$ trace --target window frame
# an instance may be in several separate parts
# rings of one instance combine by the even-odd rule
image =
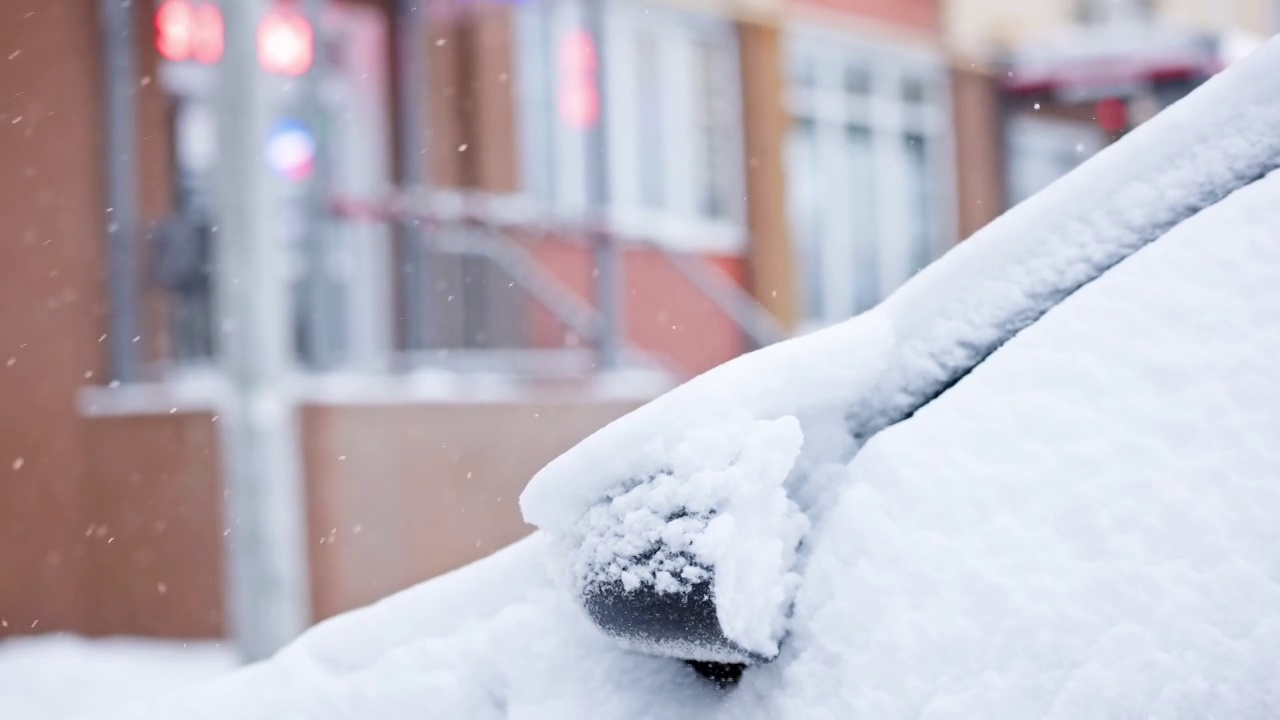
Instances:
[[[879,302],[918,270],[917,263],[931,261],[956,242],[954,148],[949,75],[944,55],[930,49],[873,42],[855,35],[811,27],[797,27],[786,32],[784,55],[789,132],[788,154],[795,151],[790,139],[805,120],[816,131],[817,157],[826,161],[812,171],[819,174],[818,182],[837,197],[853,183],[844,166],[847,160],[846,136],[854,127],[869,130],[876,186],[903,187],[911,170],[906,138],[919,135],[926,142],[924,176],[929,181],[923,191],[932,209],[924,245],[914,249],[910,197],[893,203],[877,197],[872,242],[878,258],[875,274],[877,287],[873,301],[859,301],[859,287],[855,287],[856,221],[849,203],[833,202],[818,203],[823,206],[818,238],[807,237],[791,218],[803,283],[818,281],[820,289],[806,288],[807,296],[818,297],[818,306],[805,302],[804,323],[811,327],[838,322]],[[847,68],[863,67],[869,80],[867,95],[860,98],[845,86]],[[923,92],[920,102],[910,102],[903,98],[904,80],[916,79]],[[810,275],[814,245],[820,258],[818,274]],[[798,197],[788,197],[788,211],[795,214]],[[801,171],[789,157],[789,172]]]
[[[603,108],[608,153],[610,198],[605,215],[609,230],[624,239],[644,239],[677,251],[739,255],[746,251],[745,152],[743,139],[741,83],[736,26],[726,18],[644,3],[604,1],[605,94]],[[558,121],[553,51],[557,34],[581,26],[579,3],[550,0],[517,7],[513,33],[516,50],[522,195],[555,219],[579,220],[585,217],[585,148],[581,133]],[[681,85],[666,95],[677,103],[662,113],[662,209],[645,208],[642,189],[643,149],[638,146],[641,98],[636,73],[639,67],[634,40],[645,30],[658,38],[660,77]],[[698,171],[689,169],[706,151],[705,119],[689,104],[696,101],[693,54],[700,42],[710,43],[717,55],[715,73],[728,105],[722,146],[729,149],[718,162],[723,190],[726,211],[719,218],[701,215]]]

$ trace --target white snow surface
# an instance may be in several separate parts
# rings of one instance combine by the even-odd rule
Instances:
[[[7,720],[59,720],[96,708],[110,707],[128,701],[172,692],[177,688],[203,682],[232,671],[236,666],[235,654],[225,646],[206,641],[194,642],[167,641],[125,637],[92,640],[69,635],[46,634],[0,640],[0,718]]]
[[[200,688],[112,715],[116,718],[687,718],[1276,718],[1280,712],[1280,323],[1280,175],[1237,188],[1271,168],[1280,153],[1280,46],[1274,42],[954,250],[874,311],[847,323],[731,362],[610,426],[540,472],[521,501],[527,517],[545,530],[475,565],[322,625],[273,660]],[[803,443],[785,490],[813,522],[796,569],[802,575],[777,661],[749,669],[736,689],[721,693],[677,661],[628,651],[600,634],[561,585],[564,544],[592,508],[644,478],[675,469],[682,450],[701,447],[703,432],[727,440],[701,470],[756,456],[752,430],[780,438],[798,426]],[[906,419],[900,419],[962,375],[954,385]],[[743,492],[772,487],[762,478]]]

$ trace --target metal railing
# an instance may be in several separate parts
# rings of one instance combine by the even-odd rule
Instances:
[[[414,274],[389,273],[401,302],[394,309],[404,322],[423,324],[392,329],[387,367],[404,370],[430,366],[537,374],[573,373],[600,369],[599,352],[607,322],[590,298],[591,288],[573,287],[559,277],[533,250],[537,243],[575,243],[589,251],[588,243],[600,240],[654,251],[742,333],[750,347],[766,346],[787,337],[787,330],[737,282],[706,256],[676,251],[657,241],[596,231],[586,224],[547,220],[520,199],[476,193],[406,191],[377,201],[329,197],[325,222],[338,231],[326,233],[339,244],[360,241],[343,235],[342,228],[373,223],[398,228],[412,226],[415,256],[421,264]],[[150,327],[147,334],[164,337],[149,367],[152,375],[170,372],[175,368],[213,364],[217,355],[213,295],[216,278],[209,274],[205,282],[165,283],[165,328]],[[315,351],[309,330],[319,326],[311,313],[324,313],[323,321],[337,323],[345,319],[335,309],[345,305],[330,298],[322,308],[311,306],[311,283],[298,281],[296,339],[301,364],[320,370],[344,370],[342,347],[325,352],[337,362],[324,366],[310,361]],[[626,340],[625,327],[618,340],[621,363],[684,375],[684,370]],[[158,229],[156,249],[175,242],[172,233],[191,233],[185,242],[216,242],[216,236],[199,236],[200,223],[176,223]],[[413,297],[423,303],[406,311],[404,302]],[[341,331],[326,333],[342,345]],[[208,247],[195,255],[210,255]]]
[[[545,283],[550,276],[537,270],[542,266],[510,238],[515,234],[531,239],[552,239],[556,241],[587,242],[600,237],[615,244],[647,248],[656,252],[733,322],[757,348],[768,345],[789,337],[787,329],[744,288],[704,256],[672,250],[671,246],[648,237],[624,235],[585,223],[556,220],[539,215],[532,203],[516,198],[477,192],[427,192],[410,190],[380,201],[333,197],[329,206],[337,217],[367,221],[412,219],[419,228],[442,230],[454,223],[463,223],[488,230],[483,249],[473,246],[461,246],[439,238],[428,238],[425,242],[437,248],[460,253],[483,253],[495,258],[502,255],[513,272],[522,267],[521,276],[547,290],[537,298],[551,309],[559,308],[564,311],[563,319],[569,324],[593,307],[562,286],[552,289],[557,283]],[[598,321],[595,332],[582,331],[582,335],[598,338]]]

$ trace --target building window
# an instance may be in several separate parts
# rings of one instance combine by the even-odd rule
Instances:
[[[1028,198],[1078,166],[1105,146],[1106,138],[1093,123],[1023,113],[1012,116],[1007,124],[1007,184],[1008,204],[1012,206]]]
[[[1076,0],[1075,9],[1076,19],[1080,24],[1093,26],[1124,22],[1137,23],[1147,22],[1152,19],[1155,11],[1155,0]]]
[[[292,291],[294,348],[298,362],[305,367],[379,372],[389,366],[394,334],[393,263],[389,229],[377,223],[333,220],[314,214],[303,183],[272,180],[281,184],[271,188],[280,218],[279,241],[288,245],[287,270]],[[161,372],[200,371],[218,365],[216,289],[226,268],[218,265],[216,206],[213,202],[213,162],[217,155],[211,67],[163,65],[160,82],[174,102],[172,155],[173,209],[151,232],[151,281],[166,293],[165,359]],[[341,3],[330,9],[335,21],[323,31],[328,67],[320,120],[310,126],[316,143],[325,149],[331,192],[346,198],[374,198],[385,192],[390,180],[388,70],[380,59],[387,55],[385,17],[378,9]],[[311,270],[306,253],[313,242],[321,248],[319,293],[309,282]]]
[[[865,47],[847,40],[816,33],[796,34],[789,43],[790,106],[793,122],[788,147],[788,182],[793,235],[799,249],[804,302],[809,321],[819,324],[833,323],[870,308],[936,256],[948,235],[951,184],[949,179],[946,75],[940,59]]]
[[[740,252],[744,242],[743,170],[736,38],[731,22],[686,12],[632,3],[606,3],[603,45],[606,136],[610,172],[608,217],[613,228],[624,236],[641,236],[684,250]],[[567,71],[558,60],[566,43],[580,41],[583,24],[577,3],[532,3],[518,9],[517,31],[523,189],[546,212],[564,219],[580,219],[587,210],[585,137],[578,118],[567,116],[563,101]]]

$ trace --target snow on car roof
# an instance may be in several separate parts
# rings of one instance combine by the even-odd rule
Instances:
[[[709,373],[602,431],[540,472],[521,504],[544,531],[470,567],[321,625],[275,659],[218,682],[112,717],[361,718],[765,718],[769,717],[1078,718],[1124,715],[1261,718],[1280,715],[1280,453],[1280,383],[1272,367],[1280,351],[1280,176],[1264,176],[1280,157],[1280,45],[1275,41],[1069,176],[1001,218],[919,276],[875,311],[846,325],[756,353]],[[601,634],[559,584],[561,541],[600,498],[630,477],[664,470],[691,432],[710,425],[741,427],[796,414],[807,444],[834,408],[839,427],[867,439],[856,455],[798,502],[813,519],[785,640],[776,661],[748,669],[736,689],[723,693],[676,661],[628,651]]]

